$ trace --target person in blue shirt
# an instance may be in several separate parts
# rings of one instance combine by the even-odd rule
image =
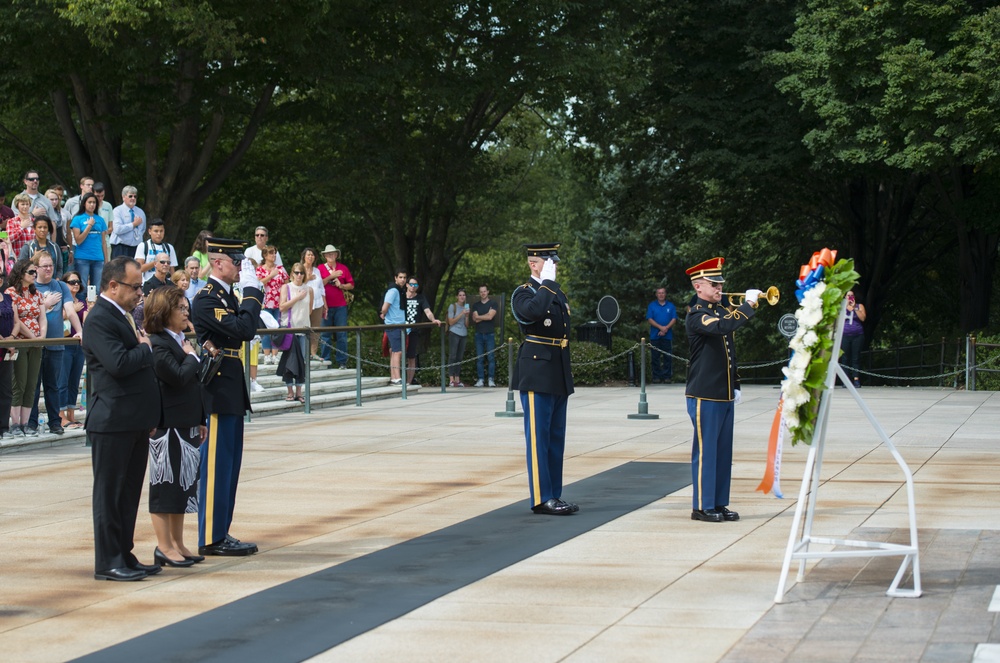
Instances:
[[[407,277],[407,271],[399,269],[395,274],[393,286],[389,287],[385,294],[380,314],[385,324],[405,324],[406,320],[405,311],[401,304],[401,296]],[[394,385],[401,385],[401,356],[404,349],[404,340],[405,334],[401,334],[400,328],[386,331],[390,352],[390,383]]]
[[[672,331],[677,319],[675,305],[666,299],[666,290],[663,286],[655,291],[656,299],[648,305],[646,314],[650,327],[649,344],[654,348],[651,353],[653,383],[669,383],[672,379],[672,357],[665,353],[672,353]]]

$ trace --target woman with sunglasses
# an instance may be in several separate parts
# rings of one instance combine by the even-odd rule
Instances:
[[[82,423],[75,420],[80,381],[84,364],[84,357],[81,345],[72,344],[65,346],[63,354],[63,374],[67,382],[66,402],[60,413],[62,427],[67,430],[73,430],[82,428]],[[85,297],[80,277],[77,272],[69,271],[63,275],[62,279],[68,286],[73,296],[73,305],[82,325],[89,309],[89,305]],[[67,331],[65,335],[70,336],[72,331]]]
[[[415,276],[411,276],[407,279],[406,298],[404,307],[406,312],[406,322],[410,324],[429,321],[439,325],[443,323],[436,318],[423,294],[419,292],[419,279]],[[414,329],[410,334],[406,348],[407,366],[406,378],[409,384],[415,384],[416,361],[425,337],[427,329]]]
[[[312,307],[310,314],[310,327],[322,327],[325,304],[325,288],[322,276],[317,265],[319,261],[318,255],[315,249],[307,246],[301,253],[301,262],[305,276],[305,283],[313,290]],[[312,334],[310,344],[310,359],[322,362],[323,358],[318,355],[318,350],[320,338],[319,334]]]
[[[21,327],[20,339],[45,338],[47,330],[47,320],[43,313],[44,305],[42,296],[35,287],[37,269],[31,261],[17,261],[11,271],[6,292],[12,299]],[[11,434],[18,437],[39,435],[37,429],[31,430],[27,425],[31,412],[41,365],[42,347],[20,348],[14,363],[14,374],[12,384],[11,423]]]
[[[282,288],[288,281],[288,275],[283,266],[276,264],[277,252],[276,247],[267,244],[262,250],[263,263],[256,268],[256,275],[263,285],[264,300],[262,308],[277,320]],[[263,335],[261,342],[265,364],[278,364],[278,353],[273,349],[270,335]]]
[[[183,290],[170,283],[151,292],[145,305],[145,322],[153,352],[153,366],[161,396],[161,414],[158,427],[150,436],[149,462],[150,474],[149,509],[157,541],[154,557],[155,563],[173,567],[189,567],[205,558],[193,554],[183,542],[184,513],[197,513],[197,495],[201,445],[207,437],[206,416],[203,403],[201,383],[198,378],[199,363],[195,349],[184,334],[188,326],[190,307]]]
[[[98,212],[99,207],[97,197],[91,192],[83,195],[80,204],[80,213],[71,220],[70,228],[76,245],[74,252],[74,267],[80,275],[82,291],[86,291],[89,284],[99,288],[104,265],[110,258],[110,251],[107,241],[108,226],[105,220]]]
[[[306,272],[303,263],[294,263],[292,274],[292,282],[287,284],[281,289],[279,305],[280,324],[284,327],[309,327],[314,294],[312,288],[304,283]],[[278,364],[278,374],[282,377],[287,389],[286,401],[297,400],[304,403],[302,392],[305,375],[306,337],[302,334],[295,334],[292,348],[282,354]],[[297,356],[301,358],[301,362],[291,360]],[[296,390],[293,396],[293,386]]]

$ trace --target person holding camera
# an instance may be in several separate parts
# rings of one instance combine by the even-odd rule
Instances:
[[[843,356],[842,361],[846,371],[852,379],[855,388],[860,388],[859,374],[860,362],[860,356],[864,343],[864,330],[863,323],[866,318],[866,311],[864,305],[856,301],[854,291],[849,291],[846,296],[847,302],[847,309],[842,341]]]

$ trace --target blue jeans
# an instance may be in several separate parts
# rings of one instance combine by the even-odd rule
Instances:
[[[38,429],[39,408],[38,403],[41,388],[44,384],[45,391],[44,398],[48,420],[49,429],[61,423],[59,412],[66,398],[66,384],[63,369],[64,357],[63,359],[64,350],[54,350],[47,348],[43,348],[40,375],[40,379],[36,385],[34,404],[28,422],[29,427]]]
[[[348,326],[348,306],[343,306],[329,308],[323,320],[323,326]],[[345,331],[336,333],[336,365],[341,366],[346,366],[348,357],[347,350],[348,333]],[[321,357],[325,360],[331,360],[331,341],[333,332],[324,332],[321,336]]]
[[[672,339],[665,337],[652,336],[649,341],[652,347],[651,354],[652,379],[670,381],[672,378],[672,358],[662,352],[672,353]]]
[[[63,378],[66,385],[64,404],[60,409],[64,410],[76,408],[80,382],[82,371],[84,364],[84,355],[81,347],[77,345],[69,345],[64,348],[63,353]]]
[[[488,378],[491,380],[495,378],[495,337],[493,332],[483,333],[475,332],[475,343],[477,358],[477,375],[479,380],[484,380],[484,359],[483,354],[488,352]]]
[[[261,335],[261,348],[267,350],[271,350],[273,346],[272,343],[272,335]],[[262,310],[269,313],[279,322],[279,326],[282,326],[281,323],[280,309],[276,308],[263,308]]]
[[[100,283],[104,264],[104,260],[94,260],[84,259],[77,257],[74,261],[75,270],[80,274],[81,280],[81,292],[86,294],[88,285],[94,285],[100,292]]]

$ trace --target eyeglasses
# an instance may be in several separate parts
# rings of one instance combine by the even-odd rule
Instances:
[[[38,177],[29,177],[25,178],[25,181],[30,181],[35,182],[39,181],[40,178]]]
[[[161,260],[156,262],[158,262],[158,264],[164,265],[168,265],[170,264],[169,260]]]
[[[54,267],[54,265],[50,264],[48,265],[39,265],[38,267],[41,269],[53,269]]]
[[[300,275],[304,276],[305,274],[305,272],[301,271],[293,271],[293,275]]]
[[[36,276],[37,274],[37,270],[27,270],[26,273],[27,275]]]
[[[128,194],[123,197],[127,198],[136,198],[136,194]]]
[[[176,310],[185,314],[189,314],[190,310],[188,306],[178,306],[174,308],[176,309]]]
[[[133,284],[122,282],[114,282],[118,284],[118,285],[131,287],[133,290],[137,292],[142,290],[143,284],[141,283],[137,284]]]
[[[418,287],[419,285],[419,283],[414,282],[410,282],[407,284],[411,287]]]
[[[256,232],[255,237],[266,237],[269,236],[265,233],[257,233]]]
[[[81,281],[79,280],[70,280],[66,281],[67,285],[81,285]]]

